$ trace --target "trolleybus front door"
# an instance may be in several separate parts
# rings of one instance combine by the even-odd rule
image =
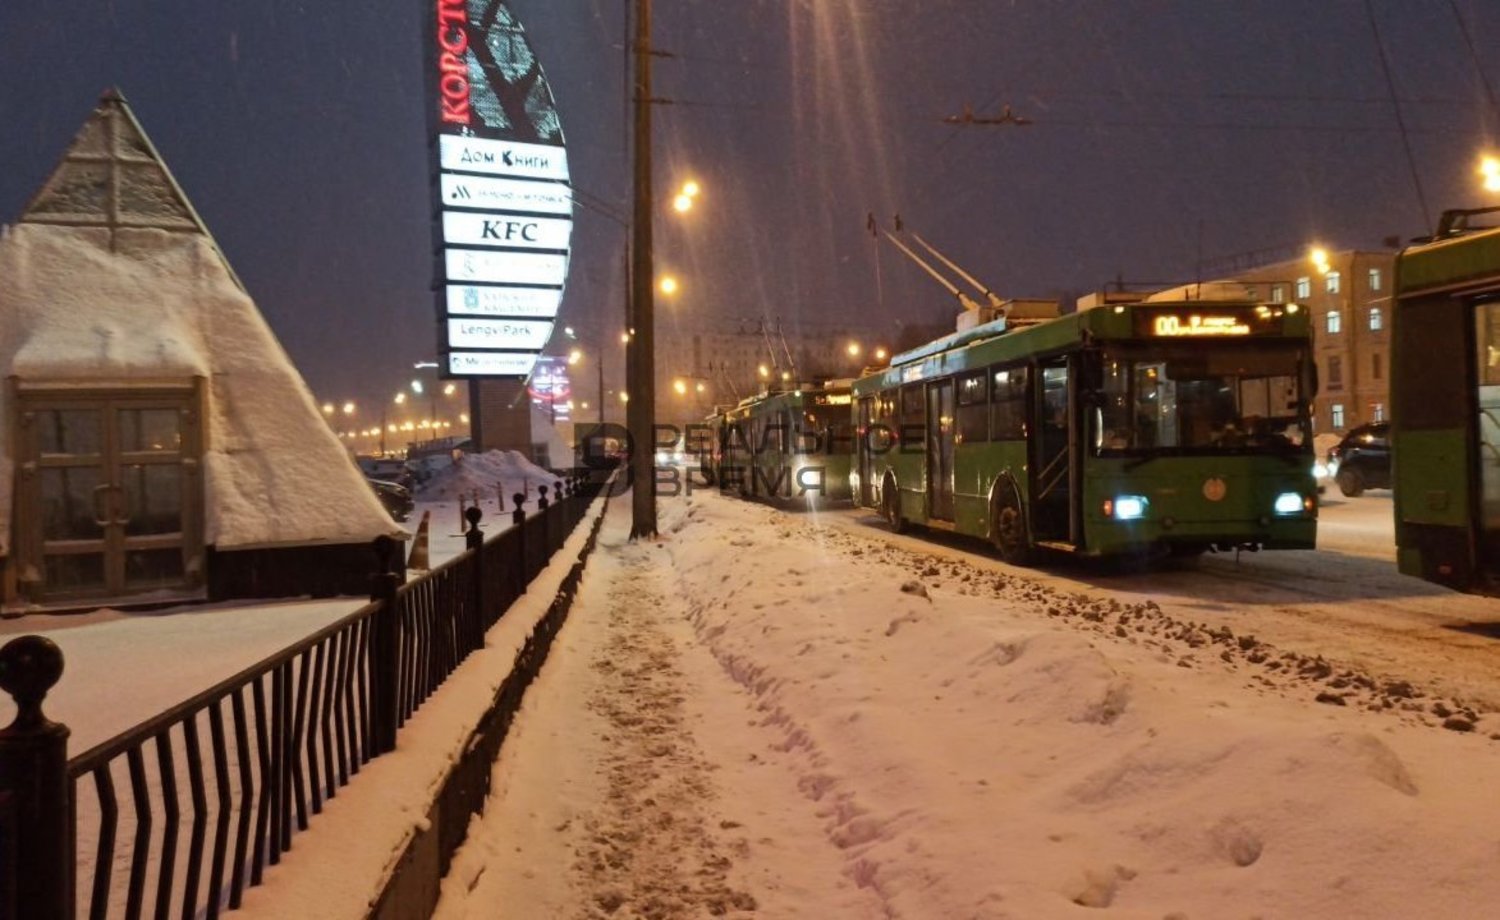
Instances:
[[[1031,469],[1031,520],[1034,539],[1038,541],[1071,542],[1071,504],[1074,455],[1070,433],[1073,419],[1073,371],[1069,357],[1063,356],[1043,361],[1040,366],[1034,396],[1035,420]]]
[[[1474,316],[1477,365],[1475,430],[1472,439],[1477,456],[1473,459],[1471,468],[1477,471],[1478,522],[1476,556],[1488,579],[1492,581],[1500,568],[1500,300],[1476,303]]]
[[[953,380],[947,379],[930,384],[927,391],[928,403],[927,421],[928,477],[928,518],[943,521],[952,521],[954,516],[953,479],[955,412]]]
[[[862,397],[858,403],[858,425],[857,436],[859,440],[856,446],[858,461],[859,491],[858,504],[863,507],[873,507],[873,498],[871,482],[871,450],[870,439],[873,435],[872,429],[874,397]]]

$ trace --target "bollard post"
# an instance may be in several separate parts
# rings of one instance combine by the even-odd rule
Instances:
[[[547,496],[548,490],[548,486],[544,485],[539,485],[539,491],[540,495],[538,503],[539,510],[544,511],[549,507],[549,502]]]
[[[371,601],[380,603],[373,616],[370,645],[371,705],[371,726],[370,753],[372,757],[394,750],[398,723],[399,667],[399,633],[397,591],[401,578],[393,569],[393,560],[397,553],[396,540],[383,534],[374,540],[377,568],[372,580]]]
[[[473,552],[472,564],[474,573],[472,588],[473,615],[471,627],[473,634],[469,639],[471,649],[478,649],[483,643],[484,624],[488,623],[484,605],[484,577],[483,548],[484,536],[478,525],[483,515],[477,503],[465,514],[470,526],[466,536],[466,549]]]
[[[64,659],[60,649],[49,639],[33,635],[14,638],[0,650],[0,686],[14,698],[18,710],[13,723],[0,731],[0,830],[7,837],[2,848],[9,851],[0,866],[0,907],[6,917],[24,916],[38,920],[72,920],[74,909],[74,816],[67,770],[68,727],[46,719],[40,704],[63,673]]]

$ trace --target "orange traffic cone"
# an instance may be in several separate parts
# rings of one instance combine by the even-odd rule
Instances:
[[[429,532],[430,510],[424,510],[423,515],[415,535],[411,551],[407,561],[407,569],[426,570],[430,569],[429,550]]]

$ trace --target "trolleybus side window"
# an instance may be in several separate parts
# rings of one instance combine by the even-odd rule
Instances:
[[[900,395],[901,402],[899,420],[900,430],[898,438],[903,450],[925,450],[926,426],[925,399],[923,385],[919,383],[901,387]]]
[[[989,407],[987,397],[987,372],[981,371],[959,377],[957,395],[957,408],[958,435],[961,443],[983,442],[989,440]]]
[[[1021,365],[1002,368],[991,368],[989,373],[992,384],[991,417],[991,440],[1019,440],[1027,437],[1027,397],[1028,367]]]

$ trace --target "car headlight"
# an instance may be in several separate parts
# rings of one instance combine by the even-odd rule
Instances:
[[[1331,475],[1329,467],[1321,463],[1315,463],[1312,468],[1312,473],[1315,478],[1322,478]]]
[[[1144,517],[1149,503],[1145,496],[1133,495],[1121,495],[1103,502],[1101,508],[1104,516],[1119,520],[1136,520]]]
[[[1289,515],[1296,514],[1311,510],[1312,501],[1310,497],[1305,497],[1295,492],[1284,492],[1277,496],[1273,505],[1274,511],[1279,515]]]

